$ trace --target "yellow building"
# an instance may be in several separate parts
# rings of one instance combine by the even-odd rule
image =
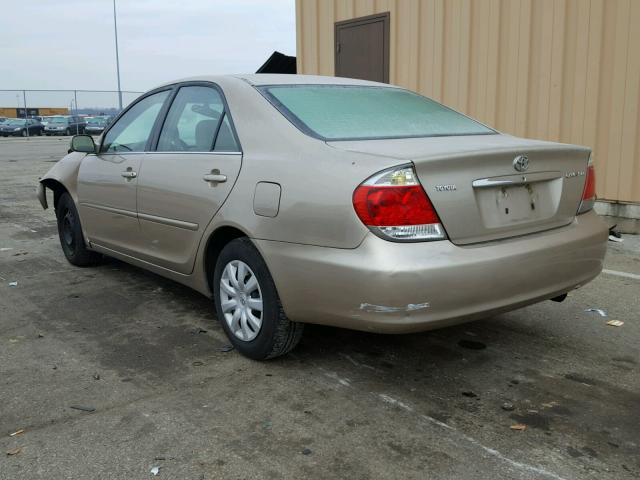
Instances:
[[[65,107],[46,107],[42,108],[36,107],[27,107],[28,117],[37,116],[69,115],[69,109]],[[0,117],[17,118],[24,118],[24,108],[8,107],[0,107]]]
[[[638,227],[640,215],[640,0],[296,0],[297,40],[297,72],[305,74],[352,76],[390,82],[419,92],[463,112],[504,132],[520,136],[587,145],[592,148],[596,168],[598,197],[612,204],[599,204],[599,211],[631,219],[626,224]]]

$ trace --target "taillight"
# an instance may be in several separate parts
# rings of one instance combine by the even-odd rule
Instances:
[[[402,166],[383,171],[371,177],[355,189],[353,196],[353,203],[356,213],[362,222],[373,232],[383,238],[396,241],[426,241],[446,239],[446,235],[439,218],[432,204],[417,178],[412,166]]]
[[[591,159],[589,159],[584,187],[581,202],[577,214],[581,214],[589,211],[593,209],[595,202],[596,198],[595,185],[595,173],[593,164]]]

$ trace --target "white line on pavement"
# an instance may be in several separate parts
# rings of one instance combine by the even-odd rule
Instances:
[[[640,280],[640,275],[624,272],[613,270],[603,269],[602,272],[606,274],[628,278],[638,280]]]

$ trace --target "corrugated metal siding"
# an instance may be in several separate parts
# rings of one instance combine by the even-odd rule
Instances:
[[[593,149],[597,172],[597,190],[600,198],[640,203],[640,0],[296,0],[298,73],[334,75],[334,22],[389,11],[391,20],[390,81],[425,94],[506,132],[521,136],[588,145]]]

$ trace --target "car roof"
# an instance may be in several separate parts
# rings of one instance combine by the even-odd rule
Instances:
[[[255,86],[274,85],[310,84],[353,85],[393,87],[393,85],[365,80],[329,76],[286,74],[236,74],[232,75],[196,76],[181,79],[165,83],[159,87],[185,82],[195,82],[199,81],[212,82],[223,85],[232,82],[238,82],[242,81]]]

